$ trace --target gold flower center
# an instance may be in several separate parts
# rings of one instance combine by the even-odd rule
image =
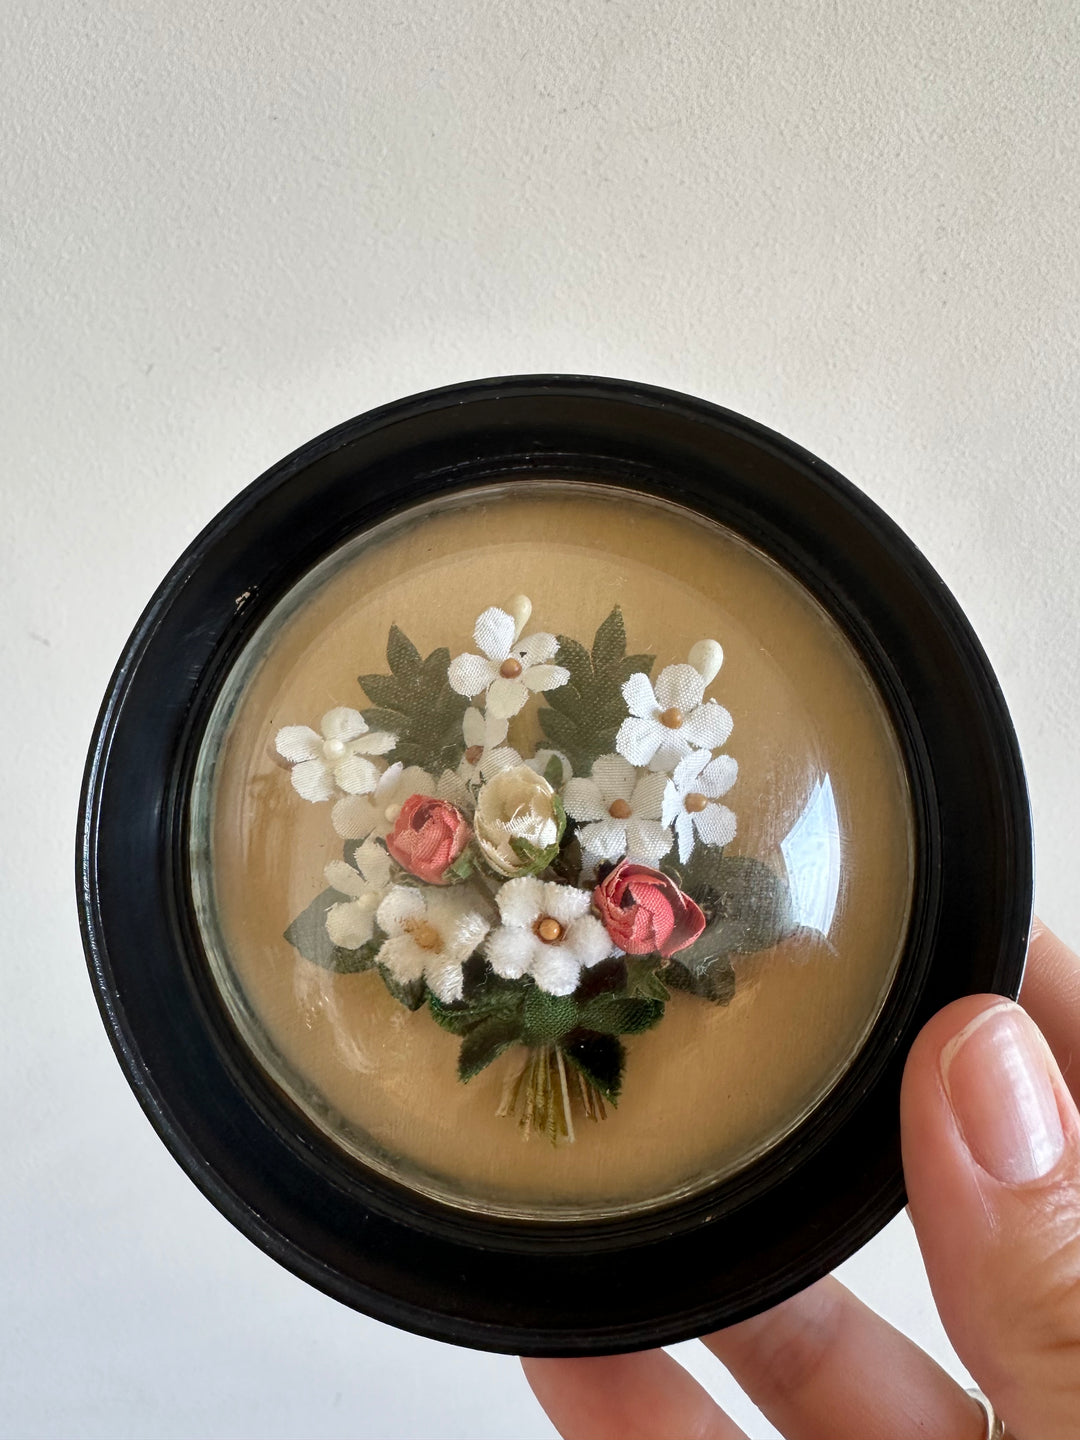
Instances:
[[[624,799],[618,798],[609,806],[609,815],[618,820],[623,820],[629,818],[632,813],[632,809],[629,803]]]
[[[403,927],[415,944],[421,949],[428,952],[439,953],[443,948],[441,935],[434,925],[424,919],[420,921],[407,922]]]
[[[465,759],[470,765],[474,765],[478,763],[483,753],[483,745],[472,745],[467,748],[465,752]]]
[[[564,926],[553,917],[549,916],[543,916],[535,923],[534,932],[544,943],[549,944],[559,941],[565,933]]]
[[[661,724],[670,729],[675,730],[680,728],[683,724],[685,718],[681,709],[677,707],[673,706],[661,712],[658,718]]]
[[[708,801],[706,796],[699,792],[689,792],[684,799],[684,806],[685,810],[691,813],[697,813],[701,812],[706,808]]]
[[[499,673],[503,678],[512,679],[516,679],[521,675],[523,667],[521,662],[516,658],[512,656],[502,662]]]

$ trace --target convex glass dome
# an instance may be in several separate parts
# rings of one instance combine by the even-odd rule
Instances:
[[[416,507],[346,544],[298,583],[260,627],[230,676],[205,737],[195,784],[191,860],[200,922],[217,983],[248,1046],[277,1083],[344,1150],[409,1186],[459,1206],[553,1220],[622,1213],[689,1193],[745,1166],[820,1104],[861,1047],[889,989],[904,941],[914,866],[906,775],[884,706],[853,648],[817,602],[773,561],[720,525],[648,496],[548,480],[469,491]]]

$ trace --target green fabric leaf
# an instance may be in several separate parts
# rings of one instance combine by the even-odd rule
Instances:
[[[526,994],[522,1016],[522,1030],[523,1042],[530,1045],[546,1044],[560,1039],[581,1026],[581,1007],[574,996],[554,996],[531,984]]]
[[[593,675],[593,667],[590,655],[584,646],[574,639],[564,636],[559,636],[559,663],[570,671],[569,685],[578,693],[579,699],[583,687],[591,682]]]
[[[400,725],[400,714],[396,707],[401,693],[401,683],[397,676],[391,675],[370,674],[359,676],[359,682],[384,719],[384,724]]]
[[[552,709],[542,709],[537,713],[544,734],[554,747],[564,751],[568,757],[575,774],[579,773],[578,766],[580,759],[579,746],[584,725],[579,720],[563,712]]]
[[[583,702],[580,694],[572,682],[543,693],[547,704],[576,723],[580,720],[583,709]]]
[[[625,626],[620,608],[616,606],[599,627],[594,638],[591,656],[593,670],[597,674],[616,669],[625,656],[626,650],[626,637]]]
[[[521,1018],[521,1035],[523,1044],[534,1045],[557,1042],[567,1035],[582,1029],[605,1034],[628,1034],[639,1033],[654,1026],[663,1015],[663,1003],[655,999],[643,999],[608,993],[583,999],[580,995],[553,996],[531,984],[526,993]]]
[[[397,979],[387,967],[379,965],[378,970],[389,993],[410,1011],[418,1011],[424,1003],[427,992],[423,978],[404,984]]]
[[[730,960],[723,956],[699,968],[689,969],[678,963],[678,958],[674,959],[664,972],[665,979],[672,988],[682,990],[721,1005],[728,1005],[736,993],[736,975]]]
[[[398,732],[402,723],[400,714],[394,710],[376,706],[366,708],[363,713],[370,730],[388,730],[394,733]],[[361,682],[368,680],[376,681],[389,680],[393,683],[393,677],[370,676],[361,678]]]
[[[633,998],[605,995],[592,1000],[582,1008],[580,1024],[585,1028],[605,1034],[633,1034],[640,1033],[656,1025],[664,1015],[664,1003],[656,999]]]
[[[421,658],[418,650],[398,626],[393,623],[389,632],[386,652],[387,660],[392,672],[397,676],[410,677],[421,668]]]
[[[715,847],[699,846],[682,872],[672,869],[673,878],[700,904],[708,919],[706,928],[694,944],[673,957],[689,970],[706,966],[719,955],[754,953],[777,944],[796,929],[786,879],[761,861],[749,856],[728,856]]]
[[[598,996],[616,993],[624,994],[626,990],[627,968],[624,958],[612,956],[582,971],[578,985],[574,993],[574,999],[582,1006]]]
[[[347,950],[334,945],[326,931],[326,915],[331,906],[346,898],[331,888],[323,891],[293,920],[283,936],[305,959],[326,969],[339,973],[360,973],[373,967],[375,954],[382,943],[374,939],[358,950]]]
[[[552,755],[544,769],[544,778],[553,789],[557,789],[562,783],[563,768],[562,763],[558,756]]]
[[[598,1034],[582,1030],[568,1037],[562,1048],[565,1058],[581,1072],[609,1102],[617,1104],[625,1063],[625,1049],[619,1040],[612,1035]]]
[[[497,1016],[493,1016],[475,1026],[462,1040],[458,1061],[458,1073],[460,1080],[466,1083],[488,1066],[508,1048],[519,1042],[520,1037],[518,1027],[512,1020]]]
[[[440,1001],[432,992],[427,996],[430,1013],[439,1025],[457,1035],[465,1035],[478,1025],[486,1022],[494,1017],[509,1019],[516,1017],[520,1029],[522,1008],[528,991],[534,988],[531,980],[525,979],[511,981],[495,975],[486,965],[482,980],[474,986],[467,987],[473,992],[464,999],[450,1004]]]
[[[649,999],[665,1002],[671,997],[665,981],[667,970],[661,970],[655,957],[628,956],[625,960],[626,977],[625,986],[628,996],[634,998]]]
[[[358,680],[373,705],[362,712],[370,728],[393,731],[398,740],[388,759],[408,765],[417,765],[434,774],[457,767],[466,749],[460,725],[470,700],[453,692],[446,677],[450,659],[448,647],[438,647],[423,661],[414,645],[396,624],[390,630],[387,645],[387,659],[390,675],[361,675]]]
[[[640,672],[649,674],[655,657],[647,654],[636,654],[627,657],[620,662],[619,671],[621,682],[625,683],[632,674]]]
[[[538,712],[539,726],[552,745],[565,752],[576,775],[587,775],[596,757],[614,750],[616,733],[628,713],[620,688],[634,670],[650,672],[654,657],[645,655],[626,656],[626,634],[621,610],[616,606],[597,629],[591,652],[574,639],[560,635],[556,662],[570,671],[569,685],[544,694],[547,706]],[[632,659],[633,670],[627,668]]]
[[[459,880],[465,880],[472,874],[475,867],[472,855],[466,849],[449,868],[448,873],[454,876]]]

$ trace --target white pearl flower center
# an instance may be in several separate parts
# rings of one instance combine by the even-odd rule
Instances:
[[[325,742],[323,747],[326,758],[333,761],[340,760],[346,753],[347,748],[345,742],[339,739],[330,739]]]

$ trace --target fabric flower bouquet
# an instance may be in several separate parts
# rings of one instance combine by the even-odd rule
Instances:
[[[296,791],[309,802],[334,802],[330,817],[345,852],[325,868],[327,887],[290,926],[285,937],[308,961],[342,973],[376,970],[393,997],[413,1011],[426,1005],[437,1024],[461,1038],[457,1075],[465,1083],[510,1050],[499,1114],[516,1115],[524,1133],[574,1140],[574,1110],[595,1121],[619,1096],[626,1056],[622,1039],[657,1026],[674,989],[723,1005],[734,995],[733,957],[773,945],[793,930],[787,885],[771,868],[752,858],[724,854],[736,832],[736,817],[724,800],[737,780],[737,761],[720,750],[733,730],[730,713],[706,693],[724,658],[716,640],[703,640],[651,682],[654,656],[626,653],[625,627],[617,607],[598,628],[590,650],[572,638],[527,629],[532,604],[522,595],[480,614],[473,633],[479,654],[436,649],[425,659],[396,625],[386,645],[389,673],[359,676],[370,707],[330,709],[319,727],[286,726],[275,739]],[[530,724],[547,743],[523,754]]]

